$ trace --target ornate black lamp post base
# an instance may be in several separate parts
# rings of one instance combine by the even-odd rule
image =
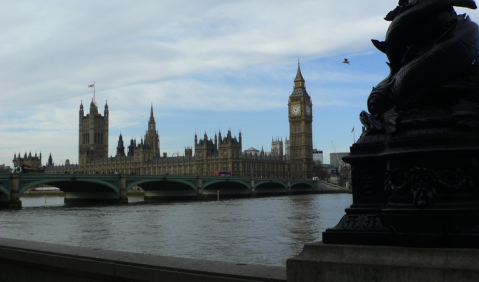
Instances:
[[[479,248],[479,130],[457,123],[459,117],[453,117],[452,112],[435,111],[443,116],[440,124],[428,119],[421,119],[419,113],[410,114],[398,120],[398,129],[392,134],[365,134],[351,148],[350,156],[343,158],[352,166],[353,204],[346,213],[335,228],[328,229],[323,234],[323,243],[379,245],[420,247],[464,247]]]
[[[422,247],[458,247],[479,248],[479,27],[465,15],[457,15],[452,7],[456,6],[477,9],[474,0],[457,1],[453,0],[400,0],[397,7],[384,18],[392,22],[387,31],[385,41],[373,40],[373,44],[388,57],[391,70],[390,75],[373,88],[367,102],[369,113],[363,111],[359,116],[365,130],[359,140],[351,148],[350,155],[342,160],[352,165],[353,203],[337,226],[323,233],[323,243],[378,245]]]

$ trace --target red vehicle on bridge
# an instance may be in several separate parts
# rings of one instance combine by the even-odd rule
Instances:
[[[231,172],[227,171],[215,171],[214,174],[214,176],[224,176],[228,177],[231,176]]]
[[[44,173],[44,167],[36,167],[23,164],[23,165],[16,167],[15,166],[12,170],[12,173]]]

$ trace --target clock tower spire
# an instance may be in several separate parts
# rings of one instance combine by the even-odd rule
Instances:
[[[299,59],[298,61],[298,68],[296,76],[294,80],[294,88],[289,98],[288,107],[289,113],[290,135],[290,166],[291,178],[311,179],[313,177],[312,144],[312,105],[311,98],[306,90],[305,82],[300,69]]]
[[[158,132],[156,128],[156,124],[153,112],[153,105],[151,104],[150,118],[149,119],[148,125],[148,129],[145,136],[145,144],[148,144],[151,150],[152,156],[155,157],[159,157],[160,155],[160,147],[159,149],[160,144]]]
[[[294,87],[297,88],[305,88],[305,81],[303,77],[300,68],[300,64],[298,59],[298,68],[296,76],[294,82]]]

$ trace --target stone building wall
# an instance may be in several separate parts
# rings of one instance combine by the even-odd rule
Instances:
[[[14,154],[14,159],[12,160],[15,167],[19,167],[20,166],[25,165],[33,167],[38,167],[38,168],[42,167],[42,157],[41,152],[38,157],[36,153],[34,154],[36,155],[32,156],[31,151],[29,154],[25,153],[23,159],[20,155],[20,152],[18,155]]]

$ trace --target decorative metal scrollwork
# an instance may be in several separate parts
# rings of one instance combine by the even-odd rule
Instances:
[[[474,170],[471,168],[436,169],[421,167],[415,167],[407,171],[403,170],[389,171],[387,173],[385,188],[386,194],[390,196],[409,196],[412,200],[413,205],[423,208],[428,207],[434,202],[434,198],[439,194],[458,194],[458,193],[471,195],[477,193],[474,189]]]
[[[382,225],[379,216],[376,214],[347,214],[341,219],[339,223],[334,229],[349,230],[375,230],[382,229]]]

